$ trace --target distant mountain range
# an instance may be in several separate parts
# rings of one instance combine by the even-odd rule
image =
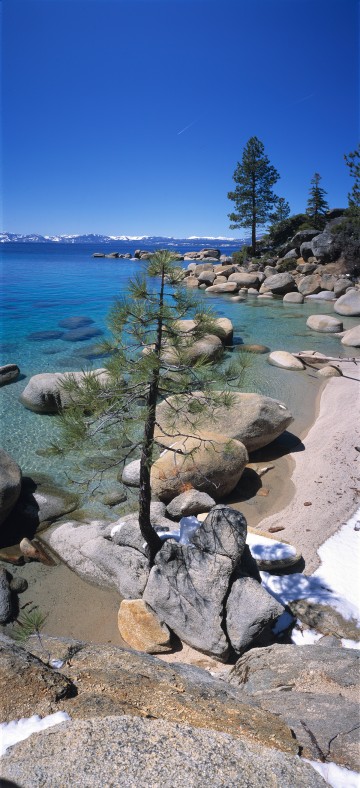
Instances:
[[[38,234],[30,234],[8,233],[4,232],[0,234],[0,243],[14,242],[21,243],[67,243],[76,244],[81,243],[102,244],[113,243],[117,241],[147,241],[153,244],[159,244],[163,242],[169,245],[169,242],[189,241],[204,242],[236,242],[243,243],[247,240],[243,238],[223,237],[193,236],[181,239],[172,237],[158,236],[128,236],[124,235],[118,236],[111,236],[98,234],[66,235],[45,236]]]

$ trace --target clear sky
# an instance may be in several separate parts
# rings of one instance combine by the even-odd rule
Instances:
[[[359,6],[357,0],[2,0],[3,207],[3,229],[10,232],[53,234],[77,233],[233,236],[241,237],[245,231],[230,231],[228,213],[234,209],[226,194],[233,186],[232,175],[247,140],[255,134],[262,141],[269,159],[282,176],[274,190],[289,201],[293,213],[305,209],[311,176],[319,171],[331,207],[344,206],[351,183],[342,155],[355,149],[359,136]]]

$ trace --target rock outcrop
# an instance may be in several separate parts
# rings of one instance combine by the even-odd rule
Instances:
[[[239,659],[229,676],[230,684],[239,688],[260,707],[275,712],[294,730],[305,757],[332,761],[355,770],[359,769],[358,737],[359,723],[356,696],[359,673],[359,654],[356,650],[318,645],[302,646],[288,645],[276,645],[261,649],[255,649]]]
[[[285,405],[277,400],[259,394],[232,392],[232,402],[230,406],[217,407],[211,411],[206,409],[206,402],[200,392],[194,392],[189,398],[184,398],[183,413],[179,409],[174,420],[172,404],[173,398],[166,400],[157,407],[157,423],[163,426],[165,434],[175,436],[179,432],[188,433],[192,423],[196,427],[199,417],[198,409],[195,414],[191,413],[193,398],[203,404],[202,419],[201,424],[207,425],[207,420],[211,421],[212,428],[221,435],[241,441],[250,452],[267,445],[284,432],[294,419]],[[174,440],[161,433],[161,429],[157,428],[156,437],[159,443],[165,446]]]
[[[170,448],[165,450],[160,457],[151,467],[151,486],[154,493],[163,501],[168,502],[182,492],[188,484],[218,500],[232,491],[239,480],[248,460],[248,455],[245,447],[240,441],[228,438],[214,432],[202,432],[193,437],[182,438],[173,441]]]

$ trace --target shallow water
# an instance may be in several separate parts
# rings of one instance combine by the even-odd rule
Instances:
[[[17,363],[21,370],[21,379],[0,389],[1,427],[1,444],[20,465],[24,473],[44,472],[50,475],[59,483],[67,482],[67,469],[58,458],[45,458],[36,453],[45,448],[54,437],[55,417],[32,413],[21,405],[18,398],[31,376],[37,373],[95,368],[103,365],[104,359],[85,358],[97,340],[97,336],[84,341],[66,341],[64,337],[67,329],[59,326],[60,321],[73,316],[83,316],[95,321],[89,326],[106,333],[106,316],[115,296],[125,293],[129,278],[137,272],[142,264],[134,260],[91,258],[93,248],[88,245],[42,244],[4,244],[2,250],[3,297],[0,315],[1,327],[0,364]],[[215,296],[199,291],[199,298],[211,305],[218,315],[230,317],[234,325],[236,342],[265,344],[273,350],[282,349],[293,351],[315,349],[333,356],[346,355],[338,337],[311,332],[305,325],[309,314],[333,312],[333,304],[315,302],[298,305],[284,305],[281,299],[267,300],[249,296],[246,302],[234,303],[229,296]],[[263,355],[253,355],[243,385],[244,390],[262,393],[284,401],[296,417],[296,429],[307,423],[307,403],[318,389],[318,379],[312,374],[294,373],[271,367]],[[30,338],[40,332],[65,332],[57,338]],[[358,319],[344,318],[344,329],[357,323]],[[129,251],[120,248],[118,242],[115,247],[117,251]]]

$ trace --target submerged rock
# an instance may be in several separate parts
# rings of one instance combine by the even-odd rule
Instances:
[[[12,382],[18,378],[20,374],[20,368],[15,364],[7,364],[0,367],[0,386],[6,385]]]
[[[72,401],[72,396],[64,390],[63,385],[66,380],[73,380],[80,384],[87,375],[95,376],[100,382],[105,382],[108,378],[108,374],[104,367],[90,372],[41,373],[31,377],[20,397],[20,402],[27,408],[37,413],[56,413]]]

